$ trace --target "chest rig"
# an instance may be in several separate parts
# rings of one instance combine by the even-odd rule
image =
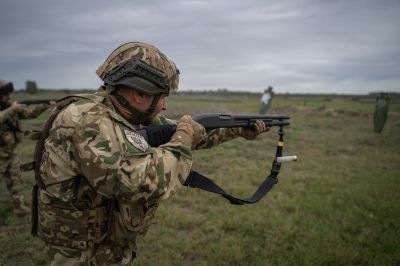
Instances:
[[[35,177],[36,183],[33,187],[32,194],[32,235],[39,236],[42,240],[48,244],[61,247],[66,247],[81,250],[85,250],[89,248],[95,248],[99,245],[124,246],[128,245],[132,246],[137,236],[147,230],[148,225],[156,210],[157,204],[150,206],[143,206],[134,202],[125,202],[120,199],[110,199],[102,201],[103,203],[99,206],[94,207],[82,198],[78,197],[65,201],[50,194],[46,189],[45,183],[41,176],[40,168],[42,163],[42,157],[45,147],[45,142],[49,135],[52,125],[59,113],[72,103],[81,100],[88,100],[92,102],[101,104],[106,98],[93,95],[77,95],[65,98],[59,101],[57,108],[52,114],[44,126],[37,142],[34,155],[35,167]],[[83,176],[76,176],[72,182],[75,182],[77,190],[82,182],[87,182]]]

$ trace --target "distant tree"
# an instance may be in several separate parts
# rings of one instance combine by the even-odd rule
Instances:
[[[26,80],[26,85],[25,89],[27,93],[33,94],[37,94],[38,92],[38,90],[36,82],[37,81],[29,80],[27,82]]]

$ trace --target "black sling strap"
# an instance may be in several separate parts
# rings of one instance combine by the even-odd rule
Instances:
[[[38,140],[36,144],[34,155],[34,161],[35,179],[36,183],[32,189],[32,193],[31,210],[32,208],[31,217],[32,226],[31,229],[31,235],[37,235],[38,217],[38,193],[39,188],[44,190],[45,186],[40,174],[40,169],[44,147],[45,141],[49,134],[50,129],[55,119],[61,110],[56,109],[52,114],[44,126],[41,132]]]
[[[233,196],[229,194],[223,189],[213,181],[207,177],[195,171],[191,171],[188,177],[183,185],[188,187],[197,188],[210,192],[215,193],[220,195],[226,199],[232,204],[239,205],[250,204],[254,204],[266,195],[273,187],[278,181],[277,178],[281,167],[281,163],[277,161],[277,158],[282,156],[284,142],[283,138],[284,134],[283,127],[281,126],[278,132],[279,139],[277,145],[276,149],[275,156],[270,173],[259,187],[255,193],[250,197],[245,199],[241,199]]]
[[[191,171],[188,177],[183,185],[189,187],[196,188],[221,195],[223,197],[228,200],[232,204],[239,205],[250,204],[254,204],[266,195],[273,187],[278,181],[277,177],[277,173],[271,170],[271,174],[267,177],[254,194],[250,197],[246,199],[241,199],[233,196],[229,194],[223,189],[213,181],[207,177],[195,171]]]

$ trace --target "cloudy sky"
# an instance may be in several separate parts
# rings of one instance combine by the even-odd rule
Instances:
[[[25,87],[25,80],[36,80],[40,88],[96,88],[102,83],[94,73],[100,63],[120,44],[131,41],[142,41],[154,44],[175,61],[181,72],[181,90],[191,90],[226,88],[232,90],[261,91],[270,84],[278,92],[329,93],[367,93],[373,91],[400,91],[400,0],[394,0],[292,0],[215,0],[211,1],[201,0],[112,0],[0,0],[0,79],[13,81],[17,88]]]

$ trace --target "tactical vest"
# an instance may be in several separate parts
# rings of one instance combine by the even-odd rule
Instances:
[[[40,136],[35,149],[35,175],[36,183],[33,188],[32,195],[32,235],[38,235],[42,240],[48,244],[61,247],[66,247],[80,250],[84,250],[97,246],[95,245],[133,246],[138,235],[146,232],[158,206],[157,203],[145,205],[133,202],[125,202],[120,199],[116,199],[106,200],[105,205],[94,208],[90,208],[86,201],[76,198],[67,202],[54,197],[46,191],[46,188],[40,174],[40,169],[45,140],[48,136],[53,123],[58,114],[70,104],[81,99],[88,100],[96,103],[100,103],[104,102],[105,98],[98,95],[88,94],[90,95],[79,95],[66,97],[58,102],[57,109],[52,114],[41,131]],[[76,176],[77,188],[84,177]]]
[[[19,115],[15,114],[7,120],[0,124],[0,148],[4,148],[10,151],[12,151],[19,142],[21,142],[22,138],[22,133],[19,122],[18,116]],[[0,108],[2,110],[6,110],[4,109],[9,108],[10,105],[6,105],[8,106],[4,106],[4,108]]]

